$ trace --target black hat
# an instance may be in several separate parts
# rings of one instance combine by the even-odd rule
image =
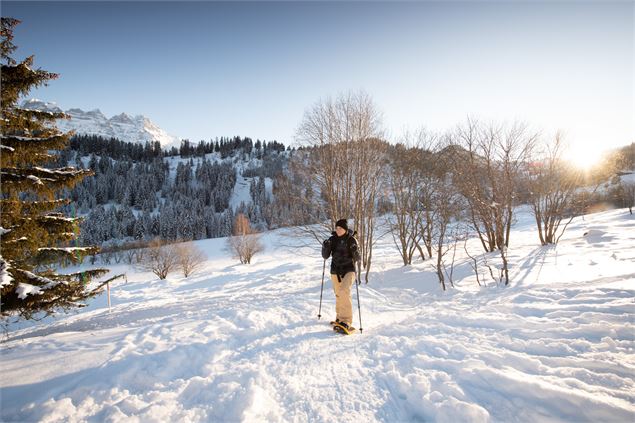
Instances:
[[[336,222],[336,227],[340,227],[343,229],[348,230],[348,226],[347,221],[346,219],[341,219]]]

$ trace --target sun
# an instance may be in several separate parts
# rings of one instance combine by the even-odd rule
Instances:
[[[583,146],[576,146],[571,148],[569,156],[569,159],[572,164],[577,167],[584,170],[589,169],[599,162],[601,154],[596,149],[592,148],[582,145]]]

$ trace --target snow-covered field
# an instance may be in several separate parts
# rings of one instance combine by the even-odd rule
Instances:
[[[1,349],[1,421],[65,421],[178,422],[211,421],[369,422],[374,421],[499,422],[635,422],[635,220],[624,208],[575,219],[557,247],[540,247],[529,216],[521,216],[514,230],[510,252],[512,285],[479,287],[459,249],[454,289],[442,293],[427,263],[403,267],[389,236],[377,243],[370,284],[360,286],[364,333],[346,337],[332,332],[328,323],[335,308],[329,281],[325,285],[322,321],[317,320],[323,260],[317,251],[291,251],[278,246],[285,241],[280,230],[265,235],[267,250],[248,266],[239,265],[223,251],[223,239],[197,242],[209,255],[205,268],[186,280],[175,273],[165,281],[120,265],[113,272],[126,271],[129,281],[116,282],[112,292],[113,306],[109,314],[103,295],[80,313],[31,325],[12,325]]]

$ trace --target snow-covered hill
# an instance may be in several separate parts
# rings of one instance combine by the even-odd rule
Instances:
[[[98,109],[87,111],[75,108],[65,111],[71,119],[60,119],[56,121],[57,127],[64,132],[74,130],[77,134],[88,135],[99,135],[105,137],[112,137],[127,142],[137,142],[141,143],[158,141],[164,149],[173,146],[179,146],[180,140],[176,137],[170,135],[143,115],[131,116],[124,113],[108,118]],[[63,112],[54,102],[45,102],[35,99],[23,101],[21,108],[55,112]]]
[[[539,247],[530,215],[521,213],[510,240],[511,287],[497,287],[492,281],[480,288],[459,248],[454,289],[442,293],[427,262],[403,268],[389,235],[378,241],[370,284],[359,287],[364,333],[346,337],[333,333],[328,324],[335,305],[329,281],[325,285],[322,321],[317,321],[323,260],[318,250],[288,250],[281,246],[291,244],[282,230],[265,234],[266,250],[249,266],[240,265],[225,252],[222,238],[196,242],[208,255],[205,268],[186,279],[174,273],[165,281],[119,264],[112,272],[126,272],[129,280],[116,283],[112,290],[113,308],[109,314],[103,295],[80,313],[57,320],[48,319],[31,326],[9,326],[9,340],[3,343],[0,367],[1,421],[185,421],[394,422],[417,421],[444,422],[635,422],[635,219],[622,209],[575,218],[558,246]]]

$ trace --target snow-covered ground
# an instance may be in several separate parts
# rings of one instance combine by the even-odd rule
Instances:
[[[575,219],[557,247],[539,247],[530,217],[521,215],[513,233],[510,254],[512,285],[479,287],[459,247],[454,289],[442,293],[427,263],[403,267],[388,235],[377,244],[370,284],[360,286],[363,333],[346,337],[332,332],[328,323],[335,306],[329,281],[325,285],[322,321],[317,320],[323,262],[318,250],[284,250],[283,230],[265,234],[266,251],[250,266],[240,265],[223,250],[224,240],[198,241],[209,257],[204,269],[186,279],[174,274],[165,281],[120,265],[113,272],[126,271],[129,280],[116,283],[112,291],[113,307],[109,314],[103,295],[78,314],[34,324],[12,325],[1,352],[1,421],[72,421],[173,422],[212,421],[368,422],[372,421],[501,422],[635,422],[635,220],[624,208]]]

